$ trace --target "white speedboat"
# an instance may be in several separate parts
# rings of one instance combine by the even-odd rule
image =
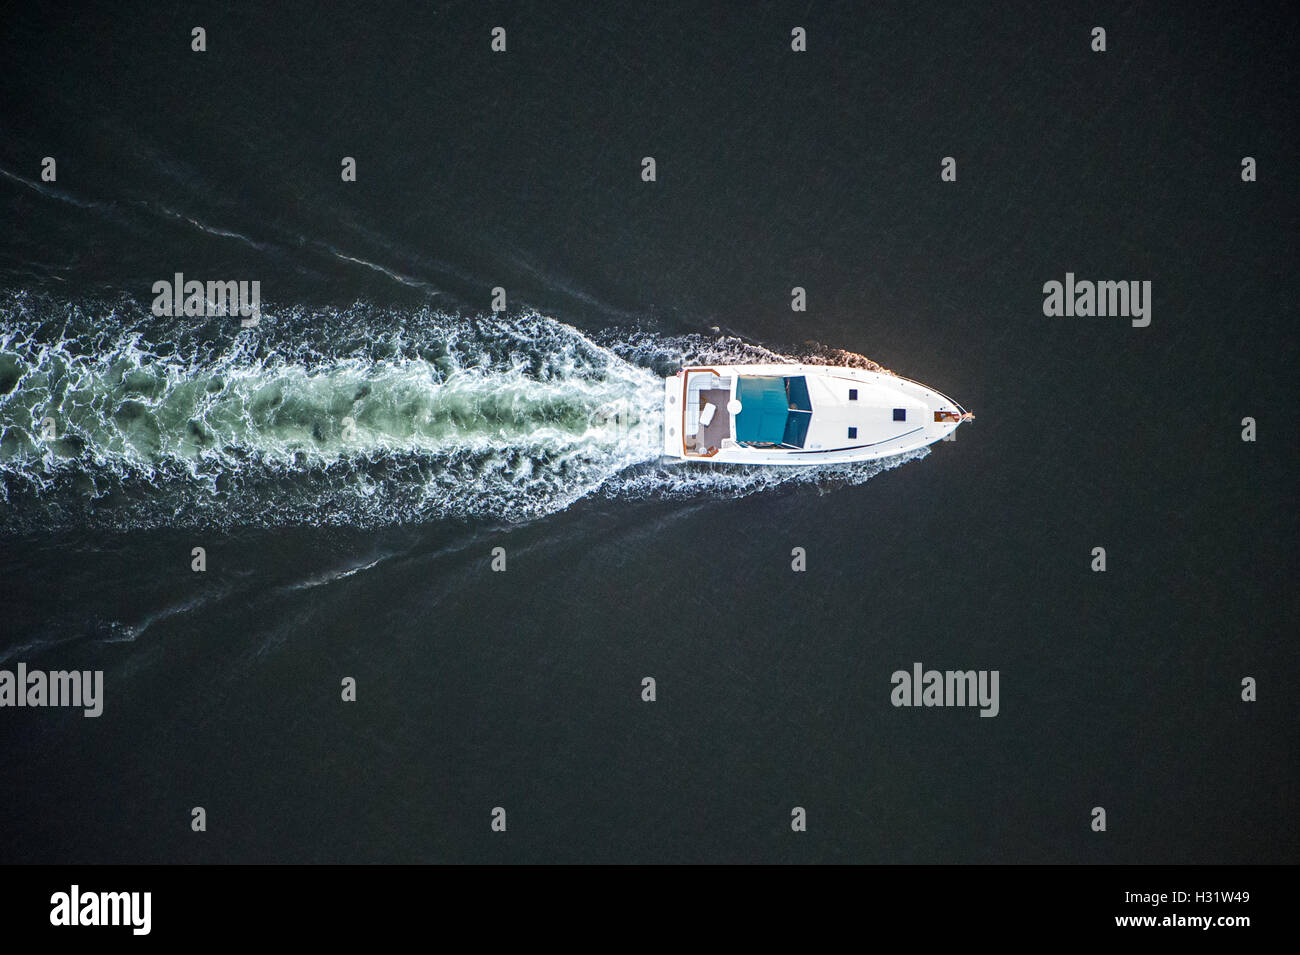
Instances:
[[[922,384],[893,374],[846,367],[793,364],[691,366],[664,380],[664,454],[684,460],[765,465],[803,465],[865,461],[905,453],[943,439],[972,416],[948,396]]]

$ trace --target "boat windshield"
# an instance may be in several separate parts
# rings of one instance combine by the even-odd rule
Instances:
[[[808,432],[812,410],[806,382],[804,376],[778,377],[741,376],[738,380],[736,395],[742,407],[736,418],[736,440],[741,444],[764,447],[802,448]]]

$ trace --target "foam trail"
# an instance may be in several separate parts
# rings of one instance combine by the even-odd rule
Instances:
[[[361,305],[342,310],[266,309],[262,327],[243,331],[226,319],[156,319],[136,303],[54,303],[20,294],[0,303],[0,528],[20,532],[88,524],[122,529],[153,526],[330,524],[360,526],[486,516],[515,522],[553,513],[592,493],[630,497],[751,493],[792,481],[828,484],[859,482],[900,461],[834,468],[685,467],[660,463],[661,376],[693,360],[792,360],[736,339],[668,338],[638,333],[598,341],[543,315],[465,318],[425,308],[396,314]]]

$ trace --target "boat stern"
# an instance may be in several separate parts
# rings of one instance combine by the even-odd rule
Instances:
[[[664,379],[663,408],[663,452],[665,456],[677,459],[685,459],[683,428],[683,373],[679,372]]]

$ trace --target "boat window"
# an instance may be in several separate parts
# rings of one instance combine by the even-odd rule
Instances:
[[[812,408],[806,381],[802,375],[797,377],[788,377],[784,378],[788,409],[793,410],[811,412]]]
[[[792,411],[787,414],[786,426],[783,437],[783,444],[791,447],[802,448],[806,439],[812,415],[810,412]]]
[[[906,409],[902,408],[895,408],[893,411],[893,421],[906,421]]]

